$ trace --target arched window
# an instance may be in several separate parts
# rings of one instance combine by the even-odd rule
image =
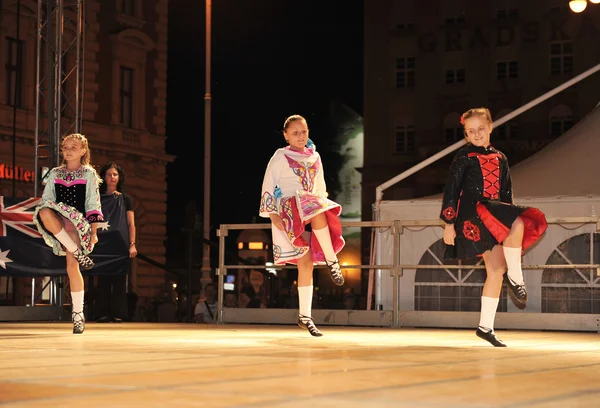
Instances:
[[[569,268],[569,265],[578,264],[598,264],[600,260],[600,233],[587,233],[575,236],[565,241],[556,248],[547,260],[546,264],[565,264],[565,269],[544,269],[542,276],[542,313],[575,313],[596,314],[600,313],[600,279],[595,268]]]
[[[432,311],[480,311],[481,295],[486,276],[485,269],[473,269],[472,265],[483,265],[482,258],[462,261],[443,261],[444,253],[446,246],[441,239],[430,246],[420,259],[419,265],[462,265],[466,267],[459,269],[416,269],[414,299],[415,310]],[[498,311],[506,311],[507,305],[505,288],[503,285]]]
[[[574,125],[573,114],[572,110],[565,105],[558,105],[551,110],[549,114],[549,131],[551,137],[555,138],[560,136],[570,129]]]
[[[460,140],[464,137],[463,127],[460,123],[460,119],[461,115],[454,112],[447,115],[444,119],[444,136],[446,144],[452,144]]]
[[[134,129],[146,129],[146,124],[146,66],[147,56],[150,51],[155,48],[155,42],[146,34],[136,29],[125,29],[112,37],[114,43],[113,78],[113,100],[111,116],[111,123]]]
[[[494,139],[501,140],[514,140],[518,138],[518,122],[514,119],[512,119],[495,129],[495,135]],[[507,115],[513,111],[509,109],[503,109],[496,115],[496,120],[501,118]]]

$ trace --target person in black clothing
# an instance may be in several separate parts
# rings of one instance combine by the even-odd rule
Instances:
[[[468,144],[457,152],[450,170],[450,175],[445,188],[440,218],[446,223],[443,237],[446,247],[445,259],[468,259],[482,256],[485,263],[487,276],[482,292],[480,321],[476,335],[497,347],[507,347],[504,343],[496,337],[493,327],[503,281],[507,283],[510,296],[517,307],[522,308],[526,307],[527,297],[521,266],[521,253],[538,240],[548,227],[544,214],[538,209],[514,205],[511,180],[507,158],[504,154],[491,146],[492,117],[487,108],[469,109],[460,117]]]
[[[127,292],[127,276],[123,274],[117,274],[113,275],[99,275],[97,280],[96,315],[100,316],[96,321],[100,323],[111,322],[120,323],[124,319],[129,319]],[[129,238],[129,254],[130,258],[134,258],[137,254],[135,242],[136,233],[135,222],[135,216],[131,197],[123,193],[123,187],[125,180],[125,175],[123,169],[114,162],[110,161],[104,165],[100,171],[100,176],[104,182],[100,185],[100,194],[109,194],[117,196],[122,195],[126,213]]]

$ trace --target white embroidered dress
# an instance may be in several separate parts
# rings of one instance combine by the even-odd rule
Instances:
[[[325,260],[322,250],[314,235],[305,231],[305,225],[310,219],[319,214],[325,212],[327,217],[333,247],[336,254],[345,246],[340,220],[341,206],[326,197],[326,187],[320,155],[312,149],[306,147],[303,153],[286,146],[277,150],[270,160],[267,167],[263,182],[259,216],[267,218],[274,213],[280,215],[284,229],[280,230],[273,225],[272,230],[274,260],[276,264],[294,263],[311,249],[314,263],[323,264]]]

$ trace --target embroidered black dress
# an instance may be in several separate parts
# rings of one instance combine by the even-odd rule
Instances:
[[[547,224],[544,214],[539,209],[513,205],[512,186],[508,163],[505,155],[491,146],[486,148],[468,144],[457,152],[452,164],[449,178],[445,188],[440,218],[448,224],[454,224],[456,233],[455,246],[446,245],[445,259],[467,259],[480,256],[486,251],[503,242],[516,218],[521,217],[525,227],[522,249],[524,250],[537,241],[546,230]]]

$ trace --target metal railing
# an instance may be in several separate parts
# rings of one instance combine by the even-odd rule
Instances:
[[[400,252],[401,237],[406,227],[443,227],[444,223],[440,220],[395,220],[386,221],[342,222],[342,228],[351,227],[386,228],[393,237],[392,264],[344,265],[344,269],[368,269],[389,270],[392,278],[393,291],[392,306],[392,325],[397,328],[400,324],[400,294],[399,287],[400,279],[403,275],[404,270],[425,269],[485,269],[485,265],[454,265],[438,264],[434,265],[412,264],[401,264]],[[219,239],[219,266],[217,270],[219,297],[218,295],[217,321],[223,324],[223,307],[224,277],[229,269],[246,269],[267,268],[267,265],[230,265],[225,264],[225,240],[231,230],[244,230],[271,229],[271,223],[263,223],[261,224],[221,224],[217,232]],[[596,224],[596,231],[600,231],[600,217],[551,217],[546,219],[549,225],[556,224],[560,225],[567,224]],[[523,265],[523,270],[548,269],[596,269],[600,277],[600,264],[570,264],[545,264]],[[270,269],[294,268],[294,265],[268,265]],[[367,293],[367,301],[371,300],[371,293]],[[375,285],[381,285],[381,281],[376,281]]]

